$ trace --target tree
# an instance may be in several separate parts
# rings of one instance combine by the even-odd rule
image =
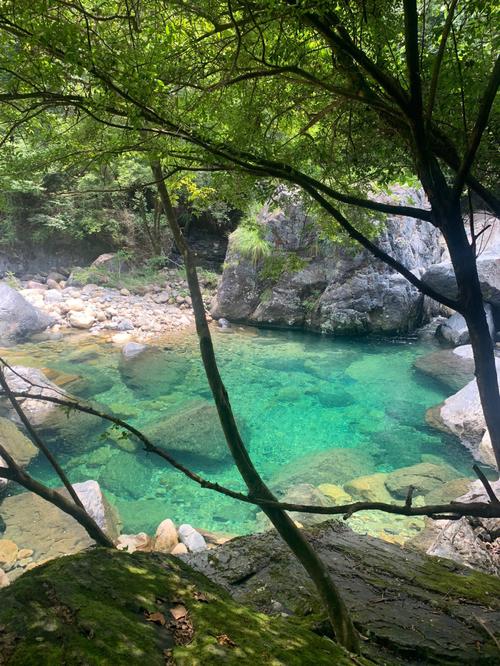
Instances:
[[[452,3],[442,29],[437,3],[426,3],[419,8],[414,0],[397,3],[339,3],[332,11],[330,3],[270,0],[266,2],[197,3],[145,1],[131,9],[106,1],[97,10],[87,2],[57,0],[48,5],[16,0],[0,3],[0,29],[7,39],[0,65],[5,89],[0,101],[13,105],[21,123],[39,109],[70,108],[129,135],[154,138],[153,154],[167,156],[172,168],[237,168],[258,177],[281,179],[297,184],[331,216],[332,224],[403,275],[423,293],[464,314],[470,331],[480,394],[495,453],[500,464],[500,403],[493,351],[483,307],[475,257],[476,234],[470,209],[471,239],[467,237],[460,210],[460,200],[465,184],[498,214],[500,205],[488,187],[491,176],[490,142],[484,138],[500,75],[498,61],[481,92],[478,88],[479,75],[492,68],[492,48],[486,27],[490,9],[474,2],[464,14],[456,13],[457,3]],[[442,231],[451,255],[458,286],[458,299],[438,293],[383,251],[345,215],[351,207],[379,213],[399,213],[430,221]],[[430,210],[376,202],[366,193],[410,172],[418,177],[430,201]],[[238,453],[239,435],[231,423],[231,412],[215,365],[208,374],[229,445],[237,462],[245,457],[244,447]],[[332,618],[344,644],[355,648],[356,639],[339,605],[340,614]],[[296,536],[281,510],[268,508],[269,515],[290,544]],[[484,47],[468,83],[461,63],[480,43]],[[251,494],[258,490],[263,503],[273,501],[256,476],[249,488]],[[211,363],[209,344],[199,321],[200,346],[206,362]],[[453,103],[457,88],[464,122],[457,130]],[[156,166],[156,177],[165,211],[170,207],[161,186],[164,177]],[[243,475],[252,474],[250,459],[240,469]],[[450,58],[446,47],[451,34],[455,56]],[[191,269],[188,247],[184,252],[188,276]],[[475,119],[468,132],[468,113]],[[463,36],[472,23],[471,38]],[[190,283],[196,296],[194,275]],[[473,100],[480,91],[480,104]]]
[[[236,166],[260,177],[283,179],[300,185],[331,217],[333,224],[402,274],[424,293],[463,314],[469,327],[480,395],[495,455],[500,464],[500,400],[492,345],[483,308],[475,258],[476,231],[471,208],[469,240],[462,217],[459,200],[466,187],[499,215],[500,203],[489,187],[496,171],[492,157],[494,122],[489,122],[500,77],[489,25],[499,11],[482,1],[452,4],[444,15],[439,3],[396,2],[329,3],[303,0],[270,0],[259,2],[143,2],[131,9],[104,2],[97,12],[83,1],[37,3],[4,1],[0,10],[0,27],[6,39],[1,68],[5,91],[0,98],[28,117],[39,109],[71,107],[120,129],[156,137],[157,151],[166,151],[165,142],[190,145],[177,156],[183,164],[214,162]],[[443,234],[455,269],[458,297],[439,294],[379,249],[345,214],[353,208],[384,213],[401,213],[431,221]],[[417,177],[429,198],[430,210],[376,203],[366,193],[408,173]]]

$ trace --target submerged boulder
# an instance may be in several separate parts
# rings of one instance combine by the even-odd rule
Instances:
[[[85,530],[69,515],[32,492],[23,493],[6,497],[0,505],[0,512],[6,527],[3,537],[16,543],[19,549],[25,548],[33,551],[33,560],[39,562],[78,552],[90,546],[94,543]],[[73,485],[84,506],[100,527],[114,540],[118,538],[120,527],[120,521],[116,510],[110,505],[96,481],[90,480]],[[59,492],[69,499],[69,495],[65,489],[59,488]]]
[[[153,398],[171,393],[184,380],[187,368],[185,361],[174,354],[158,348],[150,348],[142,349],[139,353],[129,354],[122,354],[119,363],[119,368],[121,379],[128,388],[138,393],[142,398],[147,397]]]
[[[37,447],[18,429],[14,423],[7,419],[0,417],[0,443],[5,450],[11,455],[19,466],[23,467],[27,466],[38,453]],[[0,492],[8,484],[6,479],[0,478]],[[6,464],[0,455],[0,467],[6,467]]]
[[[284,465],[278,473],[271,480],[272,489],[281,490],[303,483],[319,486],[324,483],[342,485],[355,477],[368,473],[375,472],[375,462],[371,454],[363,448],[333,448],[327,450],[297,458]]]
[[[271,199],[258,214],[258,225],[271,250],[271,256],[256,263],[239,251],[237,234],[230,237],[222,279],[212,311],[214,318],[226,317],[230,320],[256,324],[297,327],[335,334],[386,333],[408,332],[425,322],[434,305],[426,299],[403,277],[365,251],[342,247],[323,240],[314,219],[308,214],[298,191],[281,185]],[[420,274],[442,257],[438,231],[429,223],[410,218],[389,216],[385,224],[374,222],[379,228],[377,244],[416,274]],[[425,206],[423,195],[417,190],[395,188],[389,200],[413,201]]]
[[[0,344],[4,344],[18,341],[26,339],[32,334],[44,331],[51,323],[51,318],[32,305],[20,294],[14,289],[4,283],[0,283]]]
[[[414,495],[425,495],[431,492],[435,488],[460,476],[460,474],[452,467],[443,463],[439,465],[427,462],[423,462],[412,466],[401,468],[389,473],[385,481],[385,486],[394,497],[404,499],[407,495],[410,485],[414,488]]]
[[[32,425],[40,431],[42,435],[57,436],[58,450],[84,450],[97,446],[98,442],[95,438],[89,437],[89,433],[95,433],[105,427],[96,417],[74,410],[68,412],[67,408],[48,401],[40,400],[33,398],[18,398],[19,403]],[[5,371],[5,377],[10,388],[16,392],[65,399],[70,399],[69,394],[65,390],[49,380],[40,369],[21,366],[14,366]],[[0,407],[12,421],[19,423],[19,417],[8,400],[3,396],[0,401]]]
[[[214,405],[204,400],[196,400],[188,403],[177,414],[153,423],[143,428],[144,434],[156,445],[163,448],[181,461],[194,462],[204,465],[208,464],[225,463],[231,458],[220,423],[217,411]]]
[[[414,362],[414,366],[418,371],[435,379],[445,386],[446,388],[455,392],[461,389],[474,378],[474,372],[475,366],[470,345],[462,347],[457,347],[454,349],[442,349],[417,357]],[[466,347],[470,349],[470,354],[464,354],[463,351]]]

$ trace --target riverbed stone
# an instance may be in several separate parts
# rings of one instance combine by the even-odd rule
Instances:
[[[16,543],[10,539],[6,538],[2,538],[0,541],[0,566],[5,570],[10,569],[15,562],[17,558],[19,549]]]
[[[300,483],[289,488],[284,492],[278,493],[278,500],[285,503],[321,506],[325,507],[333,504],[332,500],[311,484],[305,483]],[[325,520],[325,515],[310,513],[295,511],[286,511],[297,525],[301,526],[314,524]],[[256,517],[256,521],[257,531],[264,531],[272,528],[272,523],[261,510]]]
[[[25,436],[14,423],[6,418],[0,417],[0,443],[14,459],[19,466],[24,467],[29,464],[38,453],[38,449],[26,435]]]
[[[289,463],[284,465],[281,469],[271,480],[271,486],[277,490],[287,488],[302,483],[308,483],[314,486],[318,486],[323,483],[330,483],[342,485],[360,474],[375,472],[375,462],[372,455],[366,449],[358,448],[333,448],[321,452],[309,454],[293,460]]]
[[[153,461],[146,457],[145,454],[131,453],[120,450],[115,453],[99,471],[99,480],[103,487],[112,492],[119,497],[130,497],[134,499],[139,499],[144,495],[145,489],[149,488],[154,467]]]
[[[137,534],[121,534],[117,540],[117,548],[120,550],[124,550],[130,553],[133,553],[137,551],[148,552],[152,552],[154,543],[152,538],[146,532],[141,532]]]
[[[78,311],[76,312],[71,312],[68,320],[71,326],[75,328],[82,329],[88,329],[94,324],[95,320],[94,314],[88,311],[84,311],[80,312]]]
[[[454,500],[458,497],[465,494],[469,489],[471,483],[470,479],[464,477],[448,481],[436,487],[427,494],[425,496],[425,504],[443,504]]]
[[[408,492],[409,486],[413,486],[414,490],[414,495],[425,495],[440,485],[460,476],[460,474],[452,467],[444,463],[440,465],[429,463],[420,463],[415,465],[398,469],[389,473],[385,481],[386,488],[394,497],[402,499],[406,498]]]
[[[319,491],[328,498],[333,501],[334,505],[338,505],[347,504],[352,502],[352,498],[341,486],[334,484],[329,483],[319,484],[318,489]]]
[[[186,364],[172,353],[166,352],[160,349],[151,347],[139,354],[128,357],[122,356],[119,363],[120,376],[128,388],[139,393],[143,399],[145,396],[154,397],[167,394],[172,391],[184,380],[186,369]]]
[[[467,344],[469,341],[469,331],[464,317],[459,313],[455,313],[444,322],[438,330],[438,335],[451,344],[455,346]]]
[[[344,490],[352,496],[356,500],[371,502],[379,502],[392,503],[393,499],[386,487],[386,482],[388,478],[388,473],[379,473],[358,477],[348,482],[344,485]]]
[[[474,371],[475,365],[471,354],[470,357],[461,351],[466,347],[470,347],[470,345],[448,349],[442,349],[426,354],[417,357],[414,362],[414,366],[418,372],[420,372],[437,380],[448,389],[454,392],[458,391],[474,378]]]
[[[207,550],[207,545],[203,536],[189,524],[183,524],[179,526],[178,533],[179,540],[185,545],[189,552],[194,553]]]
[[[20,548],[27,548],[33,550],[33,559],[37,562],[77,552],[89,547],[94,543],[83,528],[70,516],[55,506],[31,492],[6,497],[0,506],[0,511],[7,527],[3,537],[14,542]],[[116,510],[110,505],[96,481],[91,480],[72,485],[88,511],[97,523],[113,540],[117,539],[120,531],[120,520]],[[58,492],[69,498],[66,489],[58,488]]]
[[[43,331],[50,325],[51,321],[50,317],[32,305],[17,291],[9,286],[5,283],[0,283],[0,344],[5,344],[23,340],[35,333]]]
[[[158,526],[155,533],[154,550],[159,552],[170,553],[178,543],[179,541],[175,525],[171,519],[164,519]]]
[[[165,449],[182,462],[195,462],[205,464],[228,463],[230,455],[215,406],[207,401],[203,400],[195,400],[187,403],[174,415],[168,418],[164,418],[143,428],[143,432],[156,445]],[[243,428],[245,424],[239,423]]]

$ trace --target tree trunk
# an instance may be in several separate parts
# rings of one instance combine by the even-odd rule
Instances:
[[[475,364],[475,373],[482,407],[497,465],[500,470],[500,395],[494,355],[494,344],[491,338],[484,307],[473,245],[469,241],[462,221],[458,202],[440,225],[448,247],[455,274],[462,311],[468,327]]]
[[[160,163],[156,160],[152,165],[152,169],[164,210],[177,246],[184,260],[187,279],[191,295],[202,359],[227,443],[237,467],[248,488],[250,495],[257,498],[277,501],[274,496],[264,483],[257,471],[240,436],[225,387],[219,373],[198,280],[194,257],[179,227],[164,180]],[[286,512],[280,509],[262,507],[264,512],[312,579],[326,608],[338,642],[348,650],[358,653],[360,648],[358,636],[346,607],[335,585],[322,561]]]

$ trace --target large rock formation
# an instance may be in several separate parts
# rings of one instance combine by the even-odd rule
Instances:
[[[500,225],[499,220],[484,213],[477,213],[475,216],[476,232],[484,228],[484,232],[478,241],[478,248],[477,267],[484,301],[491,304],[495,310],[500,308]],[[421,278],[436,290],[449,298],[457,298],[457,286],[454,271],[448,256],[444,256],[442,261],[429,267]]]
[[[43,331],[48,327],[51,322],[50,318],[28,302],[25,298],[14,289],[4,283],[0,283],[0,344],[5,344],[22,340],[35,333]]]
[[[477,460],[494,467],[496,463],[486,425],[476,380],[473,379],[457,392],[448,398],[441,404],[428,410],[426,417],[429,424],[451,434],[457,436]],[[472,347],[463,345],[455,350],[465,360],[472,361]],[[496,357],[497,374],[500,375],[500,358]]]
[[[308,538],[335,580],[362,634],[370,638],[364,644],[364,654],[372,657],[375,664],[493,664],[498,656],[498,643],[494,637],[500,622],[499,579],[418,552],[354,533],[341,522],[328,521],[307,531]],[[235,599],[265,612],[293,612],[312,624],[324,615],[316,591],[301,566],[275,531],[233,539],[214,550],[183,556],[189,564],[228,590]]]
[[[281,186],[268,204],[260,211],[258,219],[266,239],[272,245],[272,257],[256,264],[239,253],[234,238],[230,238],[223,276],[212,312],[214,316],[256,324],[305,328],[328,333],[345,334],[379,332],[388,333],[407,332],[425,321],[428,310],[435,307],[401,276],[366,251],[344,248],[322,239],[319,227],[307,212],[298,193]],[[377,244],[419,276],[442,257],[438,231],[429,223],[403,217],[388,217],[386,224],[374,222],[380,229]],[[394,190],[390,198],[425,206],[422,195],[417,190]]]
[[[416,545],[424,546],[428,554],[449,559],[463,565],[484,571],[496,575],[500,575],[500,543],[494,538],[500,529],[500,519],[496,518],[485,519],[481,518],[472,519],[464,517],[458,520],[449,520],[427,521],[426,529],[414,540]],[[469,490],[455,500],[459,502],[488,502],[489,500],[483,485],[479,480],[470,484]],[[500,481],[490,483],[496,495],[500,494]]]
[[[335,643],[286,618],[265,616],[232,600],[227,592],[171,556],[138,552],[132,555],[119,551],[96,549],[79,555],[62,558],[27,573],[0,594],[0,664],[7,666],[24,665],[51,666],[58,664],[97,666],[167,666],[207,666],[257,664],[280,666],[369,666],[369,662],[362,657],[351,656]]]

